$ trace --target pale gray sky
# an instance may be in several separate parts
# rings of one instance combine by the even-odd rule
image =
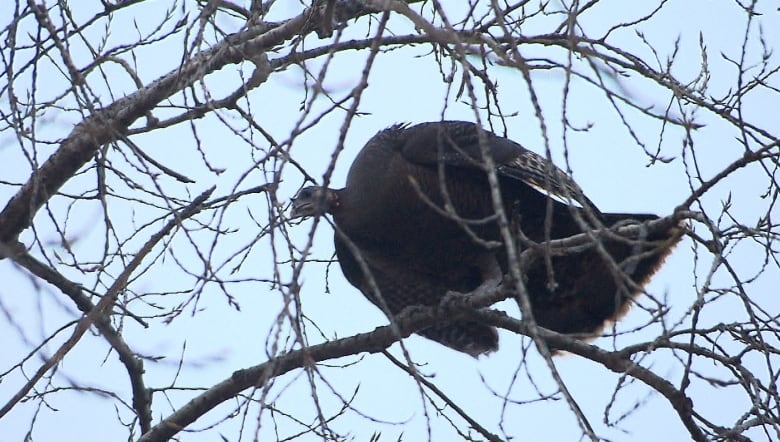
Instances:
[[[682,156],[682,130],[667,126],[661,138],[660,123],[626,110],[632,128],[650,151],[658,146],[671,163],[646,167],[648,159],[599,90],[574,79],[567,112],[574,125],[594,125],[588,132],[569,132],[567,147],[561,142],[562,73],[537,71],[532,78],[549,129],[553,159],[563,168],[565,147],[576,180],[601,210],[668,214],[690,194]],[[273,276],[267,239],[260,240],[236,273],[229,272],[236,260],[221,269],[224,279],[258,278],[228,285],[242,309],[231,309],[223,293],[207,285],[193,315],[190,310],[167,326],[156,323],[147,331],[128,319],[122,328],[128,342],[141,354],[165,356],[159,363],[146,362],[147,386],[210,387],[236,370],[265,361],[266,338],[274,329],[282,298],[262,280]],[[415,336],[405,341],[411,356],[436,385],[490,431],[515,440],[579,441],[581,431],[564,400],[507,404],[501,395],[521,403],[556,390],[542,358],[531,354],[529,366],[518,373],[521,338],[502,332],[499,352],[476,360]],[[333,415],[354,392],[353,409],[332,423],[332,429],[361,441],[380,431],[384,440],[446,440],[456,437],[456,432],[429,407],[423,408],[417,383],[379,355],[361,355],[333,362],[336,367],[321,366],[317,391],[323,411]],[[331,183],[340,187],[353,157],[371,135],[394,123],[455,119],[474,120],[472,106],[449,95],[426,44],[378,56],[359,110],[367,115],[354,119]],[[664,63],[679,37],[680,47],[673,71],[683,83],[693,80],[700,65],[699,32],[706,43],[711,72],[710,94],[723,93],[733,85],[736,69],[722,57],[739,57],[746,20],[732,1],[670,1],[652,21],[611,33],[608,43],[652,60],[649,50],[634,31],[640,29]],[[270,178],[250,163],[263,154],[228,131],[214,116],[193,121],[210,164],[226,171],[219,176],[209,173],[195,151],[191,128],[187,123],[132,139],[156,160],[197,180],[179,188],[177,196],[195,195],[216,184],[216,197],[260,184]],[[641,401],[642,409],[610,429],[602,418],[620,376],[578,356],[556,358],[562,377],[599,435],[613,441],[689,440],[689,435],[666,400],[636,383],[619,391],[609,418],[613,422]],[[39,290],[12,262],[0,260],[0,299],[7,316],[0,324],[4,345],[0,371],[5,371],[52,331],[76,317],[73,308],[53,287]],[[86,393],[51,394],[48,409],[22,404],[0,423],[0,441],[22,440],[36,412],[35,440],[101,441],[123,435],[112,402]],[[331,338],[370,330],[387,322],[382,313],[345,281],[336,264],[331,266],[326,286],[324,264],[309,263],[302,279],[301,299],[306,316]],[[301,69],[292,66],[248,95],[255,119],[279,141],[286,140],[299,116],[303,97]],[[89,335],[70,353],[55,375],[57,384],[77,383],[119,392],[125,402],[131,398],[124,371],[101,337]],[[544,146],[522,77],[509,67],[491,66],[489,73],[498,84],[503,111],[518,114],[508,120],[508,137],[542,154]],[[695,302],[692,243],[686,238],[647,289],[657,297],[669,296],[671,324]],[[698,164],[705,179],[743,154],[734,130],[722,120],[700,109],[695,120],[706,125],[695,134]],[[239,229],[214,251],[213,262],[222,263],[263,231],[266,213],[264,196],[245,197],[224,214],[223,226]],[[744,170],[709,192],[702,201],[715,214],[730,194],[742,222],[754,221],[766,207],[755,189],[767,180],[756,170]],[[291,153],[318,180],[327,168],[345,115],[339,110],[296,140]],[[713,388],[696,378],[688,391],[700,413],[711,421],[731,425],[749,406],[739,388]],[[133,286],[137,292],[158,292],[187,286],[193,279],[178,280],[175,257],[197,273],[201,270],[185,235],[175,238],[174,253],[163,256]],[[278,378],[268,396],[277,408],[309,424],[316,416],[308,380],[300,370]],[[604,0],[579,19],[589,37],[598,37],[613,24],[638,18],[655,6]],[[146,84],[179,65],[181,49],[179,40],[140,49],[137,68]],[[102,237],[100,207],[83,205],[71,215],[73,231],[82,233],[74,246],[78,253],[99,256]],[[330,67],[324,86],[341,98],[359,79],[367,51],[339,55]],[[3,181],[26,181],[30,170],[11,132],[0,132],[0,168]],[[777,125],[778,95],[758,91],[745,102],[745,118],[765,128]],[[621,84],[639,103],[660,112],[669,104],[669,95],[642,78],[628,77]],[[700,327],[745,318],[738,298],[725,296],[702,312]],[[780,277],[775,267],[749,286],[758,303],[771,312],[780,311],[776,290]],[[133,203],[116,202],[111,215],[127,223],[116,228],[126,234],[148,220],[152,213]],[[676,384],[683,374],[683,364],[665,351],[642,363]],[[304,428],[279,414],[273,424],[265,414],[258,440],[288,437]],[[211,93],[218,98],[240,84],[234,65],[205,79]],[[154,422],[180,406],[199,392],[187,390],[165,396],[155,395]],[[780,22],[775,2],[765,2],[765,14],[757,18],[771,47],[780,41]],[[209,441],[219,438],[238,440],[238,418],[211,431],[181,434],[183,441]],[[69,113],[46,115],[54,121],[40,130],[53,139],[65,136],[78,117]],[[312,258],[329,259],[333,251],[330,226],[320,222]],[[732,261],[746,271],[762,261],[755,250],[746,246],[733,250]],[[127,16],[118,16],[110,31],[115,45],[136,35]],[[136,7],[140,29],[155,24],[153,11],[168,3],[159,1]],[[304,178],[287,167],[279,198],[292,197]],[[187,429],[198,430],[219,421],[237,404],[232,400]],[[618,346],[653,338],[661,329],[652,327],[617,337]],[[23,381],[16,370],[0,382],[0,398],[11,396]],[[616,326],[620,332],[646,323],[648,314],[636,309]],[[61,90],[63,77],[57,71],[41,71],[41,89]],[[35,220],[53,252],[58,238],[42,211]],[[289,227],[297,246],[306,244],[311,221]],[[118,71],[110,79],[115,94],[133,89],[128,78]],[[524,55],[562,58],[563,52],[533,46]],[[93,171],[68,183],[62,191],[76,191],[95,176]],[[527,33],[549,31],[550,18],[532,21]],[[700,261],[696,271],[699,285],[710,267],[710,261]],[[228,112],[220,112],[227,122],[241,128],[246,124]],[[306,122],[331,104],[321,97]],[[7,201],[16,188],[1,185],[0,201]],[[702,374],[724,376],[717,367],[699,366]],[[90,280],[91,275],[67,269],[73,280]],[[246,417],[250,430],[258,416],[254,405]],[[237,22],[219,21],[227,32],[238,31]],[[314,327],[308,327],[310,343],[322,341]],[[44,348],[53,352],[69,331]],[[53,149],[41,144],[38,155],[43,160]],[[212,241],[208,232],[196,232],[195,240]],[[518,310],[508,302],[498,307],[516,315]],[[144,236],[129,242],[128,251],[136,250]],[[187,362],[180,371],[177,362],[183,353]],[[758,63],[759,48],[747,52]],[[609,338],[595,343],[611,349]],[[34,358],[26,367],[36,369],[40,362]],[[119,415],[128,420],[129,411],[120,407]],[[268,147],[259,136],[255,145]],[[112,101],[106,90],[102,103]]]

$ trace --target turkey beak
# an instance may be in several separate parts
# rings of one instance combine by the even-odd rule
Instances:
[[[289,218],[294,219],[301,218],[307,216],[309,212],[310,204],[306,202],[302,202],[297,200],[292,200],[292,207]]]
[[[312,203],[307,199],[297,198],[293,198],[292,203],[292,208],[290,211],[290,219],[302,218],[308,216],[312,214]]]

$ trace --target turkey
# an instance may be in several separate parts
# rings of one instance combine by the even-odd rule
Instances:
[[[330,214],[336,227],[335,252],[346,279],[388,315],[396,315],[409,305],[437,305],[449,291],[467,293],[501,278],[509,267],[498,226],[483,152],[490,156],[498,181],[500,199],[516,243],[521,250],[524,245],[569,237],[593,229],[657,219],[653,214],[601,213],[570,177],[544,158],[503,137],[494,134],[470,122],[446,121],[413,125],[395,125],[373,136],[352,162],[345,188],[304,187],[292,200],[291,218]],[[577,253],[551,257],[553,282],[548,280],[550,272],[543,259],[534,260],[523,276],[537,324],[557,332],[593,337],[610,321],[619,319],[680,238],[680,229],[676,226],[649,235],[640,242],[610,236],[599,241],[623,272],[617,272],[593,246]],[[498,334],[493,327],[466,319],[420,330],[418,334],[475,357],[498,349]],[[580,222],[592,221],[593,226],[582,229]],[[626,274],[635,284],[626,285]]]

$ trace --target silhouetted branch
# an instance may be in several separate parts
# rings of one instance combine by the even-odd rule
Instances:
[[[10,255],[16,262],[59,288],[71,297],[85,314],[77,324],[71,336],[36,372],[28,381],[0,410],[0,418],[10,411],[35,385],[52,367],[61,362],[65,355],[74,347],[93,323],[99,330],[106,332],[104,336],[114,346],[127,370],[133,387],[133,404],[142,428],[149,427],[151,420],[151,398],[144,386],[142,375],[143,371],[142,363],[118,335],[108,322],[107,318],[119,293],[126,288],[126,282],[157,243],[177,227],[181,227],[181,222],[197,213],[201,206],[216,188],[212,186],[179,212],[173,214],[173,218],[144,244],[96,305],[90,307],[90,302],[82,293],[78,286],[25,254],[18,256]]]

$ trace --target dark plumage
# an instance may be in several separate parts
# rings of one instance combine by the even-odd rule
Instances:
[[[336,190],[317,187],[303,188],[293,200],[292,218],[330,213],[337,227],[355,248],[351,248],[338,231],[335,236],[335,250],[345,277],[376,305],[392,315],[411,305],[436,305],[448,291],[467,293],[485,284],[497,281],[508,265],[497,224],[482,154],[484,146],[495,164],[503,208],[515,230],[534,242],[544,242],[548,201],[552,201],[549,239],[561,239],[583,232],[572,212],[608,227],[627,220],[644,221],[657,218],[653,215],[631,214],[601,214],[573,180],[547,160],[517,144],[467,122],[447,121],[408,126],[398,124],[376,134],[364,147],[350,168],[345,189]],[[525,281],[531,300],[535,319],[539,325],[564,333],[596,334],[608,320],[616,320],[640,291],[627,286],[592,246],[582,253],[551,257],[556,286],[549,284],[544,259],[536,260],[525,273]],[[602,244],[612,257],[640,287],[660,265],[679,237],[677,227],[651,235],[642,243],[603,238]],[[494,327],[465,320],[421,330],[421,335],[474,356],[498,349],[498,337]],[[382,296],[379,300],[354,252],[356,248]],[[643,252],[640,260],[626,258]]]

